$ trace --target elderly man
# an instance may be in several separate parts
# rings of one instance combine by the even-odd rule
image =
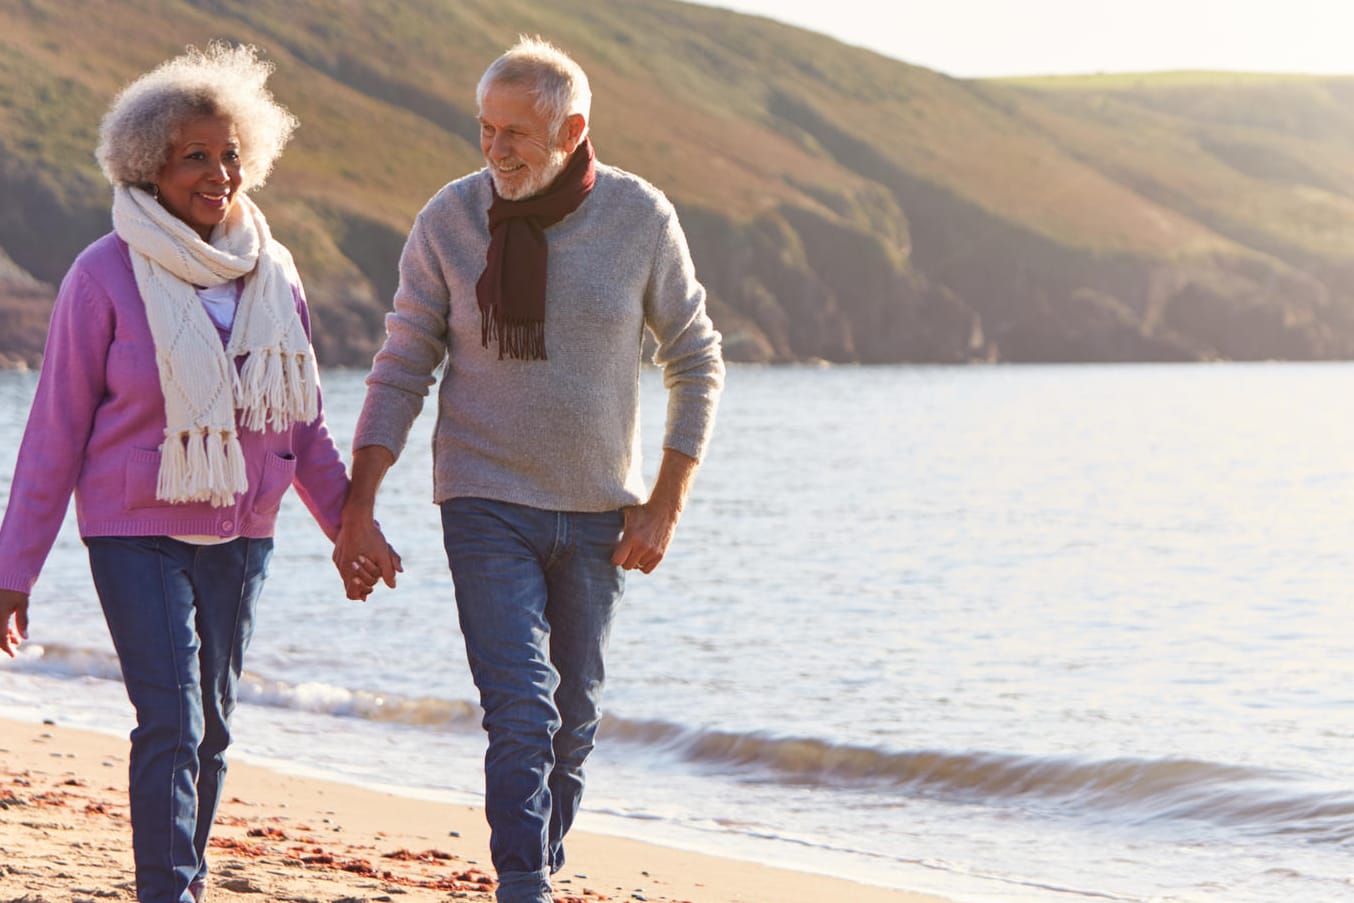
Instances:
[[[356,594],[380,572],[391,583],[398,566],[373,523],[375,493],[399,452],[443,361],[434,445],[434,485],[468,658],[484,712],[486,805],[500,903],[550,903],[550,874],[564,864],[563,839],[577,812],[584,784],[583,769],[599,722],[604,649],[627,569],[650,573],[664,557],[712,429],[724,372],[720,349],[674,208],[660,192],[634,175],[597,162],[587,135],[591,95],[586,76],[574,60],[544,41],[525,38],[488,67],[477,88],[484,169],[445,185],[421,211],[407,240],[385,344],[375,359],[354,441],[353,476],[335,559]],[[646,491],[639,453],[637,418],[642,336],[651,331],[669,397],[663,457],[652,491]]]

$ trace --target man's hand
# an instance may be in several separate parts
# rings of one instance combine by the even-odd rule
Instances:
[[[651,573],[663,559],[675,532],[679,513],[656,505],[652,501],[641,505],[631,506],[623,509],[625,519],[623,532],[611,559],[613,564],[627,570],[639,569],[646,574]]]
[[[28,612],[29,598],[28,594],[12,590],[0,590],[0,651],[13,658],[20,642],[28,638]]]
[[[611,559],[613,564],[627,570],[637,569],[648,575],[661,563],[672,540],[698,465],[695,459],[670,449],[666,449],[650,499],[644,504],[623,508],[625,519],[623,532]]]

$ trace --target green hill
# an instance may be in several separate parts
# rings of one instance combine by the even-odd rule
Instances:
[[[380,340],[403,237],[417,210],[441,184],[480,166],[472,86],[485,65],[521,32],[540,33],[576,55],[594,85],[593,138],[601,159],[640,174],[666,190],[680,210],[731,359],[860,361],[1304,359],[1354,358],[1354,79],[1194,73],[989,81],[958,80],[763,19],[667,0],[370,0],[361,4],[304,0],[133,0],[86,4],[17,0],[0,6],[0,325],[0,362],[37,362],[50,296],[76,252],[108,228],[108,191],[92,159],[97,123],[113,94],[127,80],[191,44],[218,38],[256,43],[277,66],[273,89],[303,123],[259,201],[300,264],[315,312],[316,342],[325,363],[365,366]]]

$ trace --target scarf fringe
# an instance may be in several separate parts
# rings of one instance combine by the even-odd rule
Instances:
[[[314,372],[313,358],[304,353],[289,353],[279,348],[263,348],[250,351],[237,378],[237,398],[253,399],[252,403],[241,407],[244,426],[254,432],[270,428],[280,431],[288,428],[294,423],[310,423],[318,417],[317,376]]]
[[[490,313],[482,313],[482,346],[488,348],[491,341],[497,340],[500,360],[506,357],[522,360],[547,360],[543,321],[503,321]]]
[[[202,427],[167,436],[161,448],[161,462],[157,482],[157,499],[172,503],[209,502],[217,508],[233,504],[235,496],[248,489],[247,474],[243,451],[236,434],[232,431],[212,431]]]

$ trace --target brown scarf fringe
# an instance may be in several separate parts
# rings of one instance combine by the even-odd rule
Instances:
[[[482,346],[488,348],[491,341],[497,341],[500,361],[507,357],[522,360],[547,360],[545,341],[544,321],[504,321],[499,310],[492,313],[482,311]]]

